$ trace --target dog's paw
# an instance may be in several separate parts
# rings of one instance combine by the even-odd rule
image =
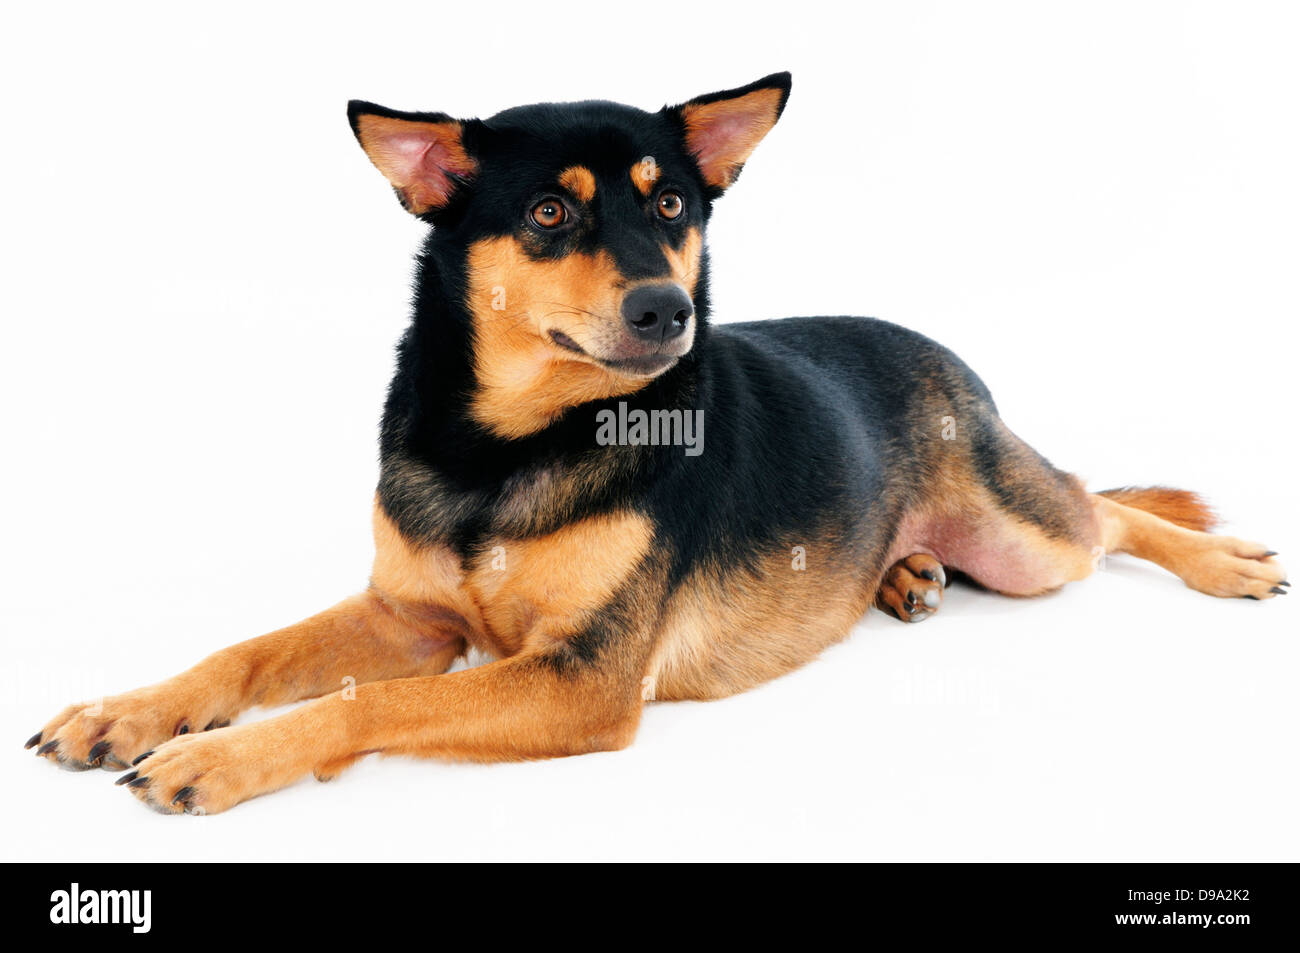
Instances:
[[[1276,553],[1259,544],[1230,537],[1206,535],[1196,549],[1185,557],[1177,568],[1178,574],[1189,587],[1207,594],[1220,597],[1241,597],[1261,600],[1287,594],[1289,586],[1286,570],[1276,559]]]
[[[163,813],[214,814],[225,810],[245,800],[287,785],[314,769],[300,757],[305,745],[290,743],[276,728],[281,719],[272,719],[210,733],[176,737],[163,744],[140,760],[133,771],[116,780],[145,804]]]
[[[876,599],[877,607],[906,622],[919,622],[929,617],[940,607],[947,578],[942,565],[932,557],[924,554],[915,554],[895,563],[886,573]]]
[[[225,726],[230,720],[207,711],[186,692],[164,683],[116,696],[69,706],[26,742],[26,748],[36,747],[37,754],[68,769],[79,770],[100,767],[110,770],[124,770],[143,754],[172,737]]]

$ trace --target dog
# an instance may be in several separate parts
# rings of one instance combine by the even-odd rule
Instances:
[[[381,424],[381,472],[372,512],[376,554],[368,589],[303,622],[219,652],[164,683],[63,710],[26,744],[64,767],[128,770],[117,782],[162,812],[212,814],[311,774],[325,781],[370,752],[493,762],[615,750],[632,742],[646,700],[719,699],[793,670],[845,636],[873,604],[908,623],[938,611],[949,576],[958,573],[993,591],[1028,597],[1088,576],[1105,553],[1128,553],[1157,563],[1208,595],[1268,599],[1290,586],[1274,552],[1259,544],[1209,533],[1215,517],[1196,494],[1162,487],[1087,491],[1008,430],[983,382],[956,355],[922,335],[874,318],[824,317],[710,325],[706,229],[711,210],[784,111],[792,84],[783,73],[653,112],[601,101],[523,106],[470,122],[351,101],[347,114],[356,139],[408,211],[431,226],[418,258],[412,321],[401,342]],[[316,699],[275,718],[231,726],[247,708]],[[470,647],[494,660],[449,674]]]

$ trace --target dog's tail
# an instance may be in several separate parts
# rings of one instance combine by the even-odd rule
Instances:
[[[1146,487],[1135,487],[1129,486],[1100,491],[1098,495],[1108,498],[1120,504],[1142,510],[1185,528],[1202,532],[1209,532],[1221,521],[1206,501],[1194,492],[1162,486]]]

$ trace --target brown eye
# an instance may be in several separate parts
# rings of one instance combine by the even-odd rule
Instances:
[[[658,212],[663,218],[671,220],[679,217],[684,209],[684,198],[676,191],[664,191],[659,197],[657,204]]]
[[[568,214],[564,204],[557,199],[545,199],[534,206],[530,213],[532,220],[537,226],[546,229],[556,228],[567,220]]]

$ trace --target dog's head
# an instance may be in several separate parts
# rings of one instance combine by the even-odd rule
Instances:
[[[755,147],[777,121],[790,90],[790,74],[780,72],[740,89],[713,94],[653,113],[607,102],[545,104],[511,108],[489,119],[461,121],[438,113],[402,113],[357,100],[349,104],[349,122],[368,156],[389,181],[406,209],[436,226],[429,244],[435,258],[463,269],[463,308],[471,323],[472,357],[477,383],[471,409],[481,422],[508,437],[532,432],[572,405],[633,392],[668,370],[691,351],[704,303],[704,230],[713,200],[732,184]]]

